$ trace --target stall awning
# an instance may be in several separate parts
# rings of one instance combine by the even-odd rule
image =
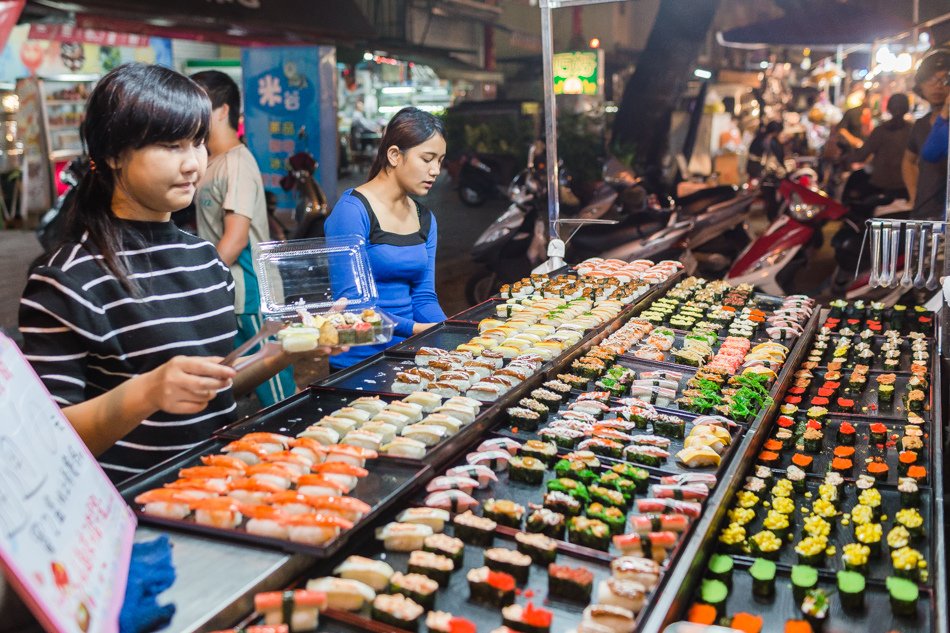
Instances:
[[[907,29],[911,26],[910,22],[892,13],[871,10],[865,7],[830,2],[813,10],[789,13],[782,17],[728,30],[717,32],[717,39],[722,46],[755,49],[776,46],[828,48],[871,44],[876,40]]]
[[[64,15],[74,14],[77,26],[134,33],[244,45],[259,43],[328,43],[369,40],[377,36],[375,30],[352,0],[162,0],[158,2],[150,0],[28,0],[38,10],[62,11]]]
[[[454,57],[453,54],[463,54],[470,55],[475,51],[446,49],[403,43],[392,42],[380,44],[381,49],[400,59],[431,67],[441,79],[452,80],[466,80],[471,82],[490,83],[503,83],[505,77],[501,72],[484,69]]]

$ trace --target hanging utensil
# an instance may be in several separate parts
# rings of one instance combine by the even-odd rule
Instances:
[[[894,224],[891,231],[890,267],[888,273],[888,286],[896,286],[899,281],[897,271],[901,232],[900,225]]]
[[[878,287],[880,283],[881,247],[881,223],[873,220],[869,225],[869,229],[871,236],[870,256],[871,260],[871,268],[869,280],[869,287],[874,288]]]
[[[911,269],[911,257],[915,232],[913,225],[907,224],[904,232],[905,242],[903,272],[899,285],[905,289],[913,286],[913,279]]]
[[[936,226],[932,227],[931,240],[930,267],[929,275],[926,282],[925,287],[928,290],[932,291],[937,289],[939,285],[936,272],[937,268],[937,260],[940,235],[936,230]]]
[[[882,222],[881,237],[881,266],[878,281],[880,287],[887,287],[891,284],[888,278],[888,274],[890,267],[890,240],[891,228],[890,224],[886,222]]]
[[[919,227],[919,247],[917,269],[913,284],[916,289],[924,289],[926,281],[924,273],[926,238],[927,225],[923,223],[920,223]]]

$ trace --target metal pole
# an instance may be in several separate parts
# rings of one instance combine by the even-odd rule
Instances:
[[[548,241],[559,239],[558,221],[559,217],[559,181],[557,151],[556,97],[554,93],[553,76],[553,36],[552,9],[548,0],[540,0],[543,67],[543,84],[545,127],[546,166],[548,206]]]

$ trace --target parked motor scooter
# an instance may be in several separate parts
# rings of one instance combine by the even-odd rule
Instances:
[[[826,193],[812,186],[810,179],[794,174],[780,183],[779,192],[782,199],[781,213],[761,237],[749,245],[739,256],[724,279],[732,284],[749,283],[767,293],[777,295],[786,295],[798,291],[792,287],[795,276],[823,244],[822,227],[829,221],[845,219],[850,213],[865,215],[876,209],[887,210],[880,205],[886,200],[875,198],[849,206],[835,200]],[[883,300],[899,296],[901,289],[873,289],[868,284],[868,275],[859,275],[857,279],[841,288],[848,298],[872,298]],[[854,271],[861,250],[850,245],[846,251],[836,255],[839,269],[833,277],[843,279],[842,273],[848,270]],[[863,235],[863,227],[853,220],[849,231]],[[903,257],[899,257],[897,267],[899,272],[903,270]],[[845,240],[836,236],[839,243]]]
[[[516,168],[510,156],[472,153],[467,153],[460,158],[457,176],[457,189],[460,200],[467,206],[475,207],[482,206],[488,199],[506,197],[508,193],[508,188]]]
[[[61,173],[60,180],[69,187],[57,198],[54,204],[43,216],[36,231],[37,237],[45,252],[51,252],[62,240],[67,216],[77,192],[77,185],[90,167],[88,157],[83,156],[72,160]]]
[[[293,232],[292,239],[300,239],[324,236],[324,223],[330,211],[326,195],[314,177],[318,164],[312,155],[307,152],[299,152],[288,159],[288,174],[281,179],[281,186],[285,191],[296,191],[297,201],[294,216],[296,227]]]

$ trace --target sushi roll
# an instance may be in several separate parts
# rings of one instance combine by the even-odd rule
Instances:
[[[725,612],[726,601],[728,600],[729,589],[726,584],[721,581],[712,579],[704,579],[701,584],[700,589],[699,600],[703,603],[707,604],[715,608],[718,616],[722,617]]]
[[[403,511],[397,516],[396,520],[400,523],[420,524],[429,526],[433,533],[441,533],[444,529],[445,523],[449,521],[450,515],[448,511],[442,509],[425,507],[426,508],[419,507],[415,508],[409,508]]]
[[[409,552],[422,548],[424,540],[434,532],[430,526],[421,524],[392,522],[377,530],[375,536],[377,540],[383,541],[386,551]]]
[[[609,526],[600,520],[579,516],[574,516],[568,522],[567,530],[569,542],[587,547],[604,551],[608,551],[610,544],[611,530]]]
[[[427,615],[425,623],[427,630],[431,633],[478,633],[474,623],[464,618],[454,616],[450,613],[441,611],[430,611]]]
[[[425,613],[425,608],[401,593],[395,594],[380,594],[374,599],[371,611],[372,619],[401,629],[414,632],[418,630],[419,618]]]
[[[757,558],[749,569],[749,573],[753,580],[752,587],[752,592],[754,596],[765,598],[770,598],[775,594],[776,564],[772,561],[761,558]]]
[[[257,594],[254,599],[255,610],[262,614],[266,625],[286,624],[291,632],[315,630],[318,626],[319,612],[327,608],[327,595],[320,592],[304,590],[294,590],[283,592],[267,592]]]
[[[515,536],[518,551],[531,557],[534,562],[540,564],[548,564],[555,560],[557,553],[556,541],[552,538],[540,533],[531,533],[517,532]]]
[[[801,604],[801,611],[805,619],[816,633],[822,632],[830,610],[830,604],[827,593],[823,589],[815,588],[807,592]]]
[[[358,580],[332,577],[314,578],[307,582],[306,590],[326,594],[326,608],[353,612],[362,610],[364,605],[371,604],[376,596],[376,591],[366,584]]]
[[[517,456],[511,459],[509,463],[509,481],[521,481],[532,484],[540,484],[543,480],[546,471],[544,462],[530,456],[523,457]]]
[[[886,586],[889,594],[892,611],[895,615],[906,617],[916,617],[917,613],[917,604],[919,597],[919,588],[917,584],[910,580],[894,576],[889,576],[886,580]]]
[[[388,563],[356,555],[351,555],[332,572],[341,578],[358,581],[368,586],[377,592],[384,590],[389,585],[389,579],[395,571]]]
[[[921,567],[927,565],[922,555],[919,551],[907,546],[892,550],[891,555],[892,565],[896,576],[919,582],[922,576]]]
[[[492,498],[484,502],[483,511],[484,517],[493,521],[500,525],[520,529],[525,512],[525,508],[519,504],[506,499],[497,499]]]
[[[712,579],[719,580],[731,588],[732,584],[732,575],[734,567],[734,560],[730,555],[714,554],[710,559],[707,565],[707,576]]]
[[[643,607],[645,601],[647,590],[643,585],[636,581],[611,577],[600,582],[597,589],[595,600],[601,604],[617,606],[638,613]]]
[[[627,505],[627,501],[623,494],[618,490],[597,485],[591,485],[588,490],[591,500],[607,506],[611,506],[623,510]],[[703,487],[704,493],[709,491]]]
[[[904,508],[915,508],[920,506],[921,496],[919,486],[915,479],[908,477],[901,477],[898,483],[898,490],[900,494],[901,506]]]
[[[471,569],[466,576],[470,591],[470,599],[475,602],[479,602],[495,608],[507,606],[514,602],[516,585],[515,579],[509,574],[491,570],[486,566]]]
[[[532,559],[529,555],[513,550],[501,547],[485,549],[483,553],[485,566],[494,571],[510,574],[519,584],[523,584],[527,583],[529,571],[532,563]]]
[[[542,462],[547,466],[551,466],[558,454],[557,446],[553,443],[539,440],[529,440],[520,447],[519,454],[526,457],[532,457]]]
[[[522,633],[550,633],[553,615],[549,610],[534,606],[530,601],[526,605],[512,604],[502,609],[503,625],[513,632]]]
[[[563,478],[574,479],[586,485],[592,483],[597,480],[597,474],[585,462],[578,460],[561,459],[554,466],[555,475],[559,478]]]
[[[436,580],[419,573],[406,573],[396,572],[390,579],[389,589],[391,593],[400,593],[411,599],[416,603],[427,609],[433,608],[435,595],[438,590],[439,584]]]
[[[589,602],[592,594],[593,578],[592,572],[584,567],[572,567],[564,565],[548,564],[548,596],[585,604]]]
[[[511,427],[520,431],[533,431],[537,429],[542,421],[542,415],[537,411],[523,407],[513,407],[506,410]]]
[[[793,595],[796,602],[799,603],[805,598],[806,594],[817,586],[818,578],[818,572],[816,568],[806,565],[793,565],[791,572],[791,579],[793,590]]]
[[[489,546],[492,542],[495,530],[498,524],[492,519],[478,516],[469,511],[454,517],[453,524],[456,535],[463,541],[478,546],[485,547]]]
[[[533,506],[533,512],[528,516],[526,524],[528,532],[542,534],[552,538],[559,539],[563,537],[565,526],[565,516],[558,512],[553,511],[547,508]]]
[[[451,537],[445,534],[434,534],[424,538],[423,544],[423,551],[430,552],[444,556],[452,560],[456,567],[460,565],[464,555],[464,542],[457,538]]]
[[[558,492],[563,493],[585,504],[590,501],[590,495],[586,486],[579,481],[569,478],[558,478],[547,481],[546,487],[549,492]]]

